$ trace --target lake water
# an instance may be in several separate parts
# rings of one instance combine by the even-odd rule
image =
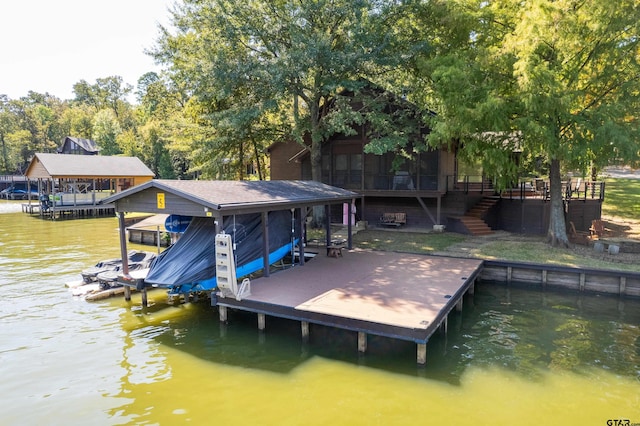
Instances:
[[[137,294],[130,303],[118,298],[92,304],[71,296],[63,284],[78,279],[80,271],[104,258],[119,257],[117,220],[113,218],[55,221],[42,220],[16,211],[16,203],[0,201],[0,302],[0,425],[226,424],[305,425],[435,424],[512,425],[607,425],[608,420],[623,419],[640,423],[640,300],[535,290],[487,283],[479,285],[473,298],[465,300],[463,314],[451,314],[448,335],[436,334],[427,346],[427,367],[415,366],[416,344],[370,336],[367,355],[358,356],[355,334],[311,325],[311,342],[301,343],[299,323],[267,317],[267,331],[258,333],[255,315],[231,312],[228,325],[220,325],[217,313],[206,301],[169,306],[163,292],[150,293],[150,308],[142,309]]]

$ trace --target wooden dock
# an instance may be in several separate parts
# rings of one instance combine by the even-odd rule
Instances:
[[[89,204],[67,205],[51,207],[46,210],[43,210],[41,204],[38,202],[22,203],[22,212],[30,214],[38,214],[42,217],[53,219],[62,218],[79,218],[103,216],[115,215],[114,204]]]
[[[128,235],[128,241],[132,243],[165,247],[169,245],[168,233],[165,228],[165,221],[168,215],[164,214],[158,214],[156,215],[150,216],[126,228]]]
[[[212,298],[212,305],[218,305],[221,320],[226,321],[228,308],[258,313],[258,328],[262,330],[266,327],[266,315],[301,321],[302,339],[309,338],[309,324],[320,324],[358,332],[358,351],[366,352],[366,335],[371,334],[415,342],[417,346],[417,363],[426,364],[426,344],[432,334],[442,327],[446,331],[448,314],[455,308],[461,311],[464,294],[473,293],[474,283],[482,270],[483,260],[455,258],[363,250],[345,250],[342,257],[335,258],[319,254],[303,266],[297,266],[251,282],[251,295],[239,301],[231,298]]]

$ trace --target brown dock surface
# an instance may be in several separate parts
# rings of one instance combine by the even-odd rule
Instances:
[[[363,250],[344,251],[343,257],[334,258],[319,254],[301,266],[294,267],[251,282],[251,295],[240,301],[229,298],[218,298],[218,306],[250,311],[262,314],[321,324],[371,334],[381,335],[424,344],[446,319],[449,312],[457,305],[460,309],[463,295],[471,289],[482,267],[482,260]]]

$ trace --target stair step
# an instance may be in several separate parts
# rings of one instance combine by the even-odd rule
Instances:
[[[473,216],[465,215],[460,218],[460,220],[464,225],[471,235],[475,236],[484,235],[489,235],[493,233],[493,231],[482,219]]]

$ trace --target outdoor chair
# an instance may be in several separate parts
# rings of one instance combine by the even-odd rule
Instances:
[[[590,228],[589,229],[591,236],[591,238],[596,239],[598,239],[602,237],[604,233],[605,228],[604,223],[601,219],[594,219],[596,220],[592,220],[592,223]]]
[[[569,240],[575,244],[588,245],[591,240],[591,236],[589,232],[583,231],[577,231],[573,222],[571,220],[569,223],[570,227]]]

